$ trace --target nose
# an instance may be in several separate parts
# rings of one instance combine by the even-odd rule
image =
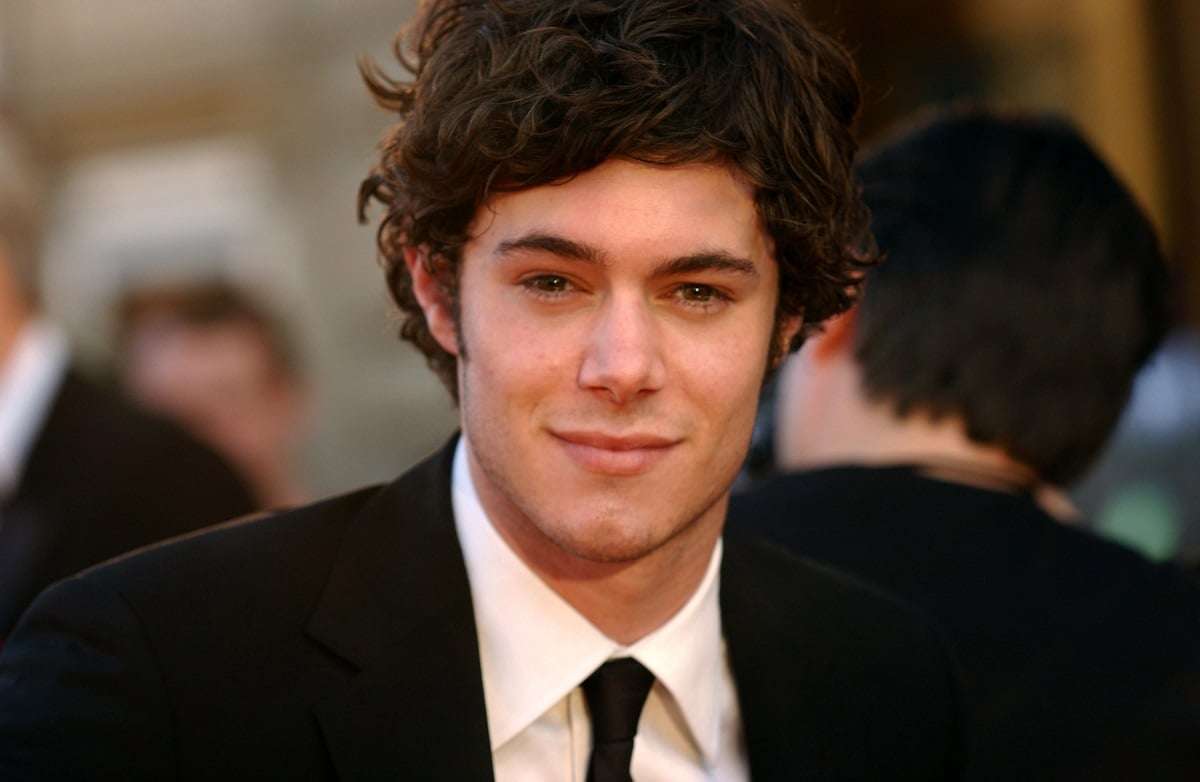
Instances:
[[[598,311],[588,334],[584,357],[580,368],[579,381],[582,387],[608,396],[617,405],[633,401],[641,394],[661,389],[665,378],[661,335],[647,304],[640,296],[611,297]]]

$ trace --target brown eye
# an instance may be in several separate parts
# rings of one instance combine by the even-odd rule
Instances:
[[[731,300],[728,294],[721,289],[712,285],[700,283],[685,283],[677,286],[672,292],[672,296],[679,306],[696,313],[708,314],[717,312],[729,304]]]
[[[716,291],[710,286],[699,284],[689,284],[681,287],[680,292],[681,297],[688,301],[699,303],[706,303],[710,302],[717,297]]]
[[[551,273],[543,273],[529,276],[521,280],[519,284],[527,294],[537,300],[548,302],[558,302],[567,300],[579,292],[579,285],[567,276]]]
[[[566,290],[569,284],[566,278],[556,275],[540,275],[526,281],[526,285],[540,292],[547,293],[560,293]]]

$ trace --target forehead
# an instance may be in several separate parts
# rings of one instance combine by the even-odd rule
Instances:
[[[725,166],[699,163],[660,166],[616,158],[564,182],[493,195],[471,223],[468,248],[488,252],[527,233],[558,235],[585,243],[617,258],[631,253],[642,257],[667,257],[699,251],[720,251],[763,262],[773,260],[773,247],[755,207],[753,189]]]

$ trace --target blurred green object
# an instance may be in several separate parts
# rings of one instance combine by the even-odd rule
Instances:
[[[1151,481],[1129,483],[1115,490],[1101,508],[1094,529],[1102,535],[1137,550],[1153,560],[1163,561],[1174,557],[1178,552],[1183,530],[1183,515],[1181,507],[1167,487]]]

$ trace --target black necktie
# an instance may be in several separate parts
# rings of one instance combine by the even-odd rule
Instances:
[[[605,663],[583,682],[582,687],[591,716],[593,745],[587,773],[587,782],[632,782],[630,767],[634,741],[641,712],[655,676],[633,658],[619,658]]]

